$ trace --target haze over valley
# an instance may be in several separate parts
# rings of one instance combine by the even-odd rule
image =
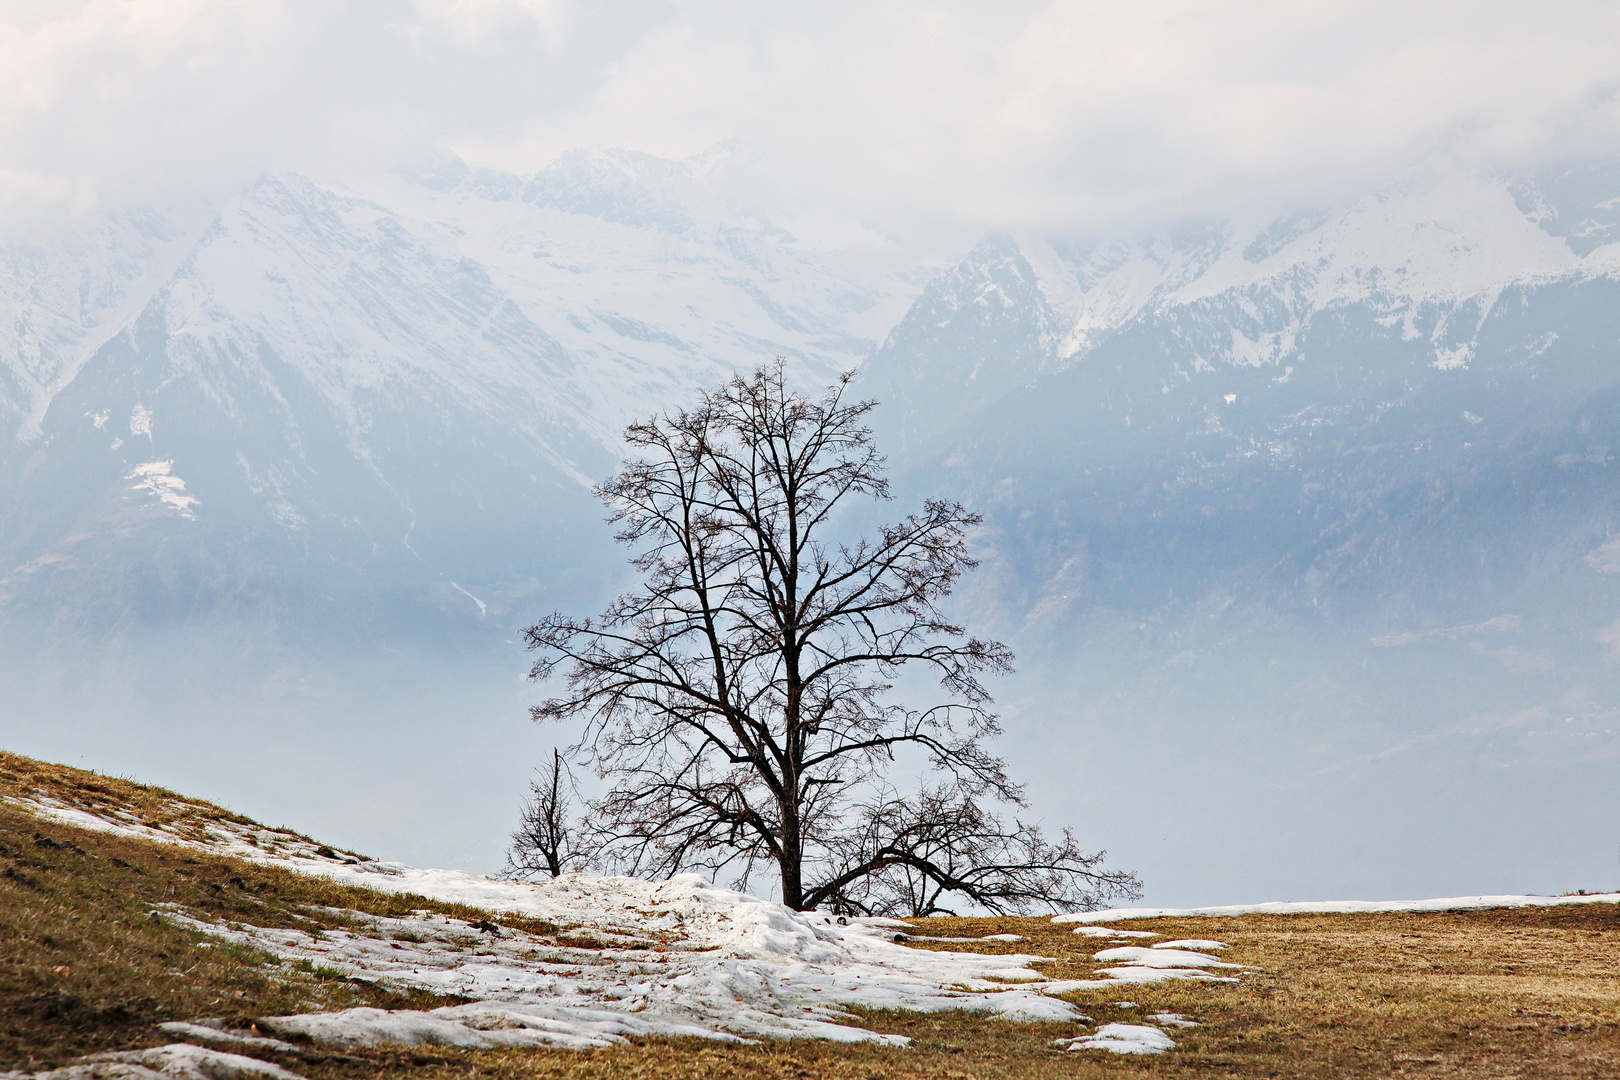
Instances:
[[[957,589],[952,612],[976,633],[999,637],[1016,653],[1018,673],[993,685],[1007,733],[998,746],[1027,784],[1031,813],[1142,875],[1146,904],[1175,905],[1559,892],[1620,885],[1620,157],[1611,103],[1568,107],[1560,136],[1515,144],[1418,94],[1428,128],[1347,134],[1360,164],[1337,170],[1320,146],[1310,164],[1256,143],[1254,174],[1188,137],[1166,164],[1155,152],[1103,150],[1111,137],[1090,112],[1071,151],[977,153],[975,160],[1025,161],[1029,189],[964,166],[944,194],[846,160],[797,110],[806,149],[726,111],[648,136],[651,124],[615,96],[632,76],[696,62],[651,34],[639,54],[598,26],[590,40],[611,73],[576,111],[472,136],[424,105],[422,138],[367,143],[353,159],[263,125],[274,154],[210,161],[183,184],[63,151],[60,173],[91,177],[98,195],[38,197],[0,245],[0,740],[6,749],[115,774],[129,774],[386,858],[481,872],[498,869],[533,764],[568,733],[535,728],[521,630],[551,610],[598,611],[630,579],[590,487],[614,473],[625,423],[691,402],[699,389],[784,356],[797,388],[812,391],[857,368],[856,393],[880,400],[875,426],[902,513],[926,497],[952,498],[986,516],[972,541],[982,566]],[[1181,179],[1131,203],[1119,170]],[[827,122],[848,118],[850,157],[878,137],[821,99]],[[1030,131],[1062,111],[1029,88]],[[1013,52],[1037,37],[1044,7],[1023,14]],[[976,112],[963,138],[981,150],[995,124]],[[1160,109],[1140,121],[1143,139],[1171,141]],[[330,116],[363,99],[340,86]]]

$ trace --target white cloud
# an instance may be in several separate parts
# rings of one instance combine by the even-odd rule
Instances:
[[[742,182],[780,200],[905,233],[1061,222],[1083,224],[1303,198],[1371,182],[1436,150],[1485,163],[1620,149],[1620,10],[1605,2],[1192,2],[951,4],[911,2],[777,5],[718,3],[591,4],[572,0],[390,0],[358,5],[296,0],[83,0],[49,5],[0,1],[0,206],[10,221],[225,189],[267,168],[368,169],[448,144],[471,158],[526,171],[573,146],[624,146],[678,157],[736,137],[750,148]]]

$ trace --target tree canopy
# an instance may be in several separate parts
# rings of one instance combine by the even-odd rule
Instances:
[[[1023,911],[1042,904],[1069,910],[1134,892],[1135,877],[1102,868],[1102,854],[1085,854],[1067,830],[1052,843],[1034,826],[991,809],[1021,807],[1021,792],[984,744],[1000,731],[982,676],[1010,673],[1012,656],[1003,645],[971,636],[939,608],[961,574],[974,568],[965,533],[981,519],[954,501],[937,500],[863,537],[844,537],[840,513],[859,501],[890,501],[890,487],[866,420],[875,402],[846,400],[849,374],[817,398],[791,392],[781,361],[701,395],[697,405],[631,425],[625,435],[635,457],[598,489],[641,583],[594,619],[553,614],[525,631],[536,680],[562,674],[563,690],[532,709],[536,720],[585,720],[585,735],[576,749],[611,786],[588,808],[596,855],[634,873],[727,872],[746,882],[767,866],[776,873],[784,904],[865,913],[928,915],[965,904],[995,911]],[[893,678],[908,665],[933,672],[943,698],[920,708],[894,699]],[[896,755],[910,748],[926,763],[929,780],[912,792],[892,782]]]

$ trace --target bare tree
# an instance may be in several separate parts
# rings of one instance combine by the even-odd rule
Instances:
[[[997,913],[1024,912],[1039,904],[1092,909],[1111,897],[1136,895],[1138,883],[1133,875],[1101,869],[1106,852],[1085,853],[1067,828],[1058,843],[1047,842],[1039,827],[991,813],[958,784],[901,795],[892,792],[861,807],[857,827],[831,841],[843,871],[826,884],[827,905],[840,913],[913,917],[962,914],[944,903],[953,894]]]
[[[697,406],[631,425],[625,436],[639,456],[598,490],[643,582],[594,620],[553,614],[526,631],[527,645],[541,654],[530,675],[543,680],[566,665],[566,691],[533,708],[535,720],[586,720],[580,748],[613,787],[590,807],[606,853],[635,874],[730,870],[742,882],[766,865],[779,877],[782,901],[795,909],[827,905],[859,910],[938,910],[942,892],[993,910],[1080,906],[1135,889],[1133,876],[1100,870],[1101,855],[1082,855],[1069,838],[1054,848],[1021,823],[1007,831],[979,802],[1021,803],[1021,792],[982,744],[1000,731],[979,675],[1010,672],[1011,653],[1001,644],[970,637],[937,607],[963,571],[973,568],[963,534],[981,519],[954,502],[938,500],[865,538],[838,539],[838,513],[853,502],[891,498],[865,419],[875,402],[845,402],[848,374],[818,400],[788,391],[781,361],[703,395]],[[947,700],[919,710],[889,701],[893,676],[908,664],[932,670]],[[898,798],[885,785],[898,751],[913,750],[944,782],[912,799]],[[976,838],[952,839],[953,824],[971,823]]]
[[[573,779],[558,750],[554,748],[549,768],[543,767],[536,779],[531,781],[529,795],[523,802],[519,827],[512,835],[503,876],[526,879],[544,874],[552,878],[570,870],[580,869],[587,855],[587,845],[581,843],[583,827],[570,821],[575,790]]]

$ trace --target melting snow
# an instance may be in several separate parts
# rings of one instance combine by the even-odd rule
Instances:
[[[609,1045],[632,1035],[675,1034],[729,1038],[697,1025],[682,1025],[657,1017],[650,1019],[608,1010],[480,1002],[422,1012],[366,1008],[263,1019],[260,1025],[274,1031],[305,1036],[316,1042],[350,1050],[392,1043],[410,1045],[434,1044],[476,1049],[543,1046],[579,1049]],[[858,1029],[838,1029],[858,1034]]]
[[[163,916],[225,940],[251,944],[287,961],[310,961],[357,977],[473,998],[472,1003],[428,1011],[356,1009],[264,1020],[271,1033],[351,1046],[394,1041],[470,1046],[601,1046],[643,1034],[695,1035],[726,1040],[778,1037],[811,1037],[903,1043],[903,1039],[852,1026],[848,1006],[926,1011],[965,1009],[1017,1021],[1082,1021],[1076,1007],[1051,995],[1170,980],[1234,982],[1239,966],[1208,954],[1225,943],[1201,938],[1106,948],[1093,955],[1104,967],[1090,980],[1049,980],[1031,966],[1047,958],[1023,954],[992,955],[908,948],[909,924],[883,919],[838,920],[714,886],[695,874],[660,882],[574,875],[535,885],[375,861],[333,851],[296,834],[233,821],[179,816],[158,827],[118,810],[90,812],[45,800],[30,800],[27,808],[65,823],[206,850],[387,892],[408,893],[562,926],[571,937],[560,940],[421,911],[399,919],[333,911],[330,926],[281,929],[208,922],[196,913],[169,908]],[[1565,897],[1494,896],[1422,901],[1271,904],[1192,909],[1126,909],[1056,917],[1084,936],[1119,939],[1159,936],[1095,924],[1151,917],[1265,913],[1431,911],[1620,901],[1620,894]],[[1066,1046],[1129,1053],[1162,1052],[1174,1043],[1157,1028],[1111,1024]],[[992,935],[979,940],[1012,941],[1017,935]]]
[[[178,844],[389,892],[405,892],[565,927],[564,941],[422,911],[397,919],[334,911],[327,925],[293,929],[210,922],[196,912],[166,907],[162,917],[221,939],[251,945],[288,962],[306,961],[356,977],[476,999],[472,1003],[423,1012],[359,1009],[264,1019],[260,1025],[274,1034],[353,1046],[389,1041],[471,1046],[521,1045],[602,1046],[640,1035],[692,1035],[723,1039],[806,1037],[903,1043],[905,1039],[850,1026],[849,1006],[927,1011],[965,1009],[1006,1020],[1068,1022],[1083,1018],[1074,1005],[1050,995],[1170,979],[1213,979],[1201,966],[1233,967],[1197,953],[1147,949],[1107,950],[1098,959],[1116,964],[1091,980],[1049,980],[1031,966],[1049,958],[1018,953],[997,955],[911,948],[902,943],[911,925],[885,919],[838,920],[714,886],[695,874],[660,882],[573,874],[537,885],[372,861],[331,851],[295,834],[226,820],[177,819],[159,828],[114,810],[93,813],[45,801],[31,801],[28,808],[66,823]],[[1012,941],[1017,935],[994,935],[982,940]]]
[[[1173,1048],[1175,1043],[1167,1034],[1157,1028],[1145,1025],[1110,1023],[1102,1027],[1094,1034],[1060,1041],[1055,1044],[1069,1051],[1096,1049],[1119,1054],[1159,1054]]]
[[[1559,896],[1509,895],[1488,895],[1420,900],[1374,901],[1272,902],[1248,905],[1233,905],[1192,908],[1141,908],[1113,909],[1077,915],[1054,916],[1053,922],[1067,922],[1082,919],[1088,922],[1107,922],[1155,918],[1230,917],[1255,914],[1328,914],[1411,913],[1533,907],[1545,907],[1587,903],[1620,903],[1620,893]]]
[[[602,948],[577,948],[506,927],[494,936],[464,921],[424,912],[397,919],[344,914],[344,926],[319,931],[216,924],[176,909],[163,917],[205,933],[257,948],[290,962],[308,961],[349,975],[478,999],[474,1003],[422,1013],[367,1009],[266,1019],[260,1025],[279,1035],[298,1034],[344,1046],[396,1041],[469,1046],[524,1045],[599,1046],[642,1035],[690,1035],[722,1038],[803,1037],[904,1042],[845,1024],[845,1005],[914,1010],[970,1009],[1010,1020],[1063,1022],[1080,1015],[1073,1005],[1041,993],[1068,989],[1027,966],[1042,957],[916,950],[899,943],[881,920],[837,921],[711,885],[696,874],[661,882],[571,875],[539,885],[489,882],[512,891],[510,911],[568,926],[574,938],[596,938]]]
[[[1170,1026],[1182,1028],[1190,1028],[1200,1026],[1197,1022],[1173,1012],[1157,1012],[1149,1015],[1149,1019],[1162,1026]]]
[[[1130,930],[1088,925],[1075,928],[1072,933],[1089,937],[1118,939],[1157,937],[1161,935],[1153,932]],[[1075,915],[1064,915],[1055,917],[1052,922],[1061,923],[1078,919],[1089,918],[1089,914],[1079,914]]]
[[[41,1073],[0,1073],[0,1080],[239,1080],[262,1080],[303,1080],[300,1076],[274,1064],[253,1058],[183,1043],[141,1050],[92,1055],[73,1065]]]
[[[223,1022],[218,1020],[202,1020],[195,1022],[166,1022],[158,1025],[159,1029],[168,1034],[189,1039],[268,1051],[297,1054],[299,1048],[282,1040],[257,1035],[250,1031],[227,1028]]]
[[[1161,946],[1151,947],[1123,946],[1107,949],[1094,954],[1095,959],[1107,962],[1113,961],[1128,965],[1159,969],[1178,968],[1235,968],[1241,966],[1224,962],[1218,958],[1205,953],[1181,949],[1168,949]]]
[[[1206,939],[1182,939],[1156,943],[1152,947],[1156,949],[1188,949],[1204,951],[1224,949],[1228,947],[1225,943]]]

